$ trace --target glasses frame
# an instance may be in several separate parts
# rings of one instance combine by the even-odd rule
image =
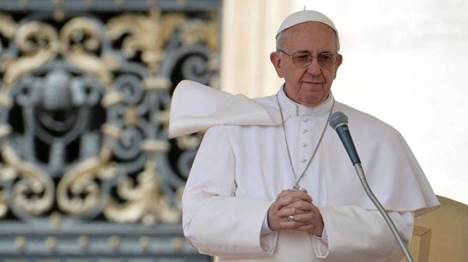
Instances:
[[[329,68],[336,63],[336,59],[339,55],[340,54],[336,52],[326,51],[320,53],[315,56],[311,55],[309,52],[305,51],[299,51],[295,52],[292,54],[287,53],[285,50],[281,49],[277,49],[277,51],[282,53],[288,56],[292,61],[294,65],[300,68],[305,68],[309,66],[313,63],[314,58],[318,60],[317,61],[318,65],[322,68]],[[298,65],[296,59],[295,61],[294,56],[298,54],[303,52],[304,56],[307,52],[310,59],[311,57],[310,62],[307,63],[303,65]],[[331,60],[330,64],[322,64],[318,58],[321,54],[328,54],[332,56],[332,60]]]

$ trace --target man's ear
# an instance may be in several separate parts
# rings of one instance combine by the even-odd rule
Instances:
[[[342,64],[343,60],[343,56],[340,54],[339,53],[336,59],[336,62],[337,68]]]
[[[337,59],[336,57],[336,62],[334,63],[336,63],[335,76],[336,78],[336,74],[338,70],[338,69],[341,65],[343,61],[343,58],[341,54],[338,54]]]
[[[338,56],[336,58],[334,72],[333,80],[334,78],[335,80],[337,73],[338,69],[341,65],[343,61],[343,58],[341,54],[338,54]]]
[[[270,60],[273,65],[274,66],[278,76],[281,78],[285,77],[284,76],[282,64],[282,60],[279,54],[279,52],[272,52],[270,55]]]

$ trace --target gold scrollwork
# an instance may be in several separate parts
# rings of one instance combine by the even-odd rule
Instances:
[[[5,59],[2,63],[0,69],[5,71],[4,82],[4,86],[8,88],[12,86],[19,78],[37,68],[52,60],[57,54],[61,54],[69,62],[75,65],[85,72],[96,77],[105,86],[111,86],[112,80],[112,76],[111,71],[116,70],[120,67],[119,62],[109,54],[103,54],[100,57],[93,53],[100,47],[103,36],[96,22],[91,19],[83,17],[77,17],[67,22],[60,31],[60,39],[55,28],[42,22],[34,21],[18,26],[15,40],[19,49],[23,54],[19,59]],[[16,26],[10,17],[0,14],[0,32],[8,37],[13,37]]]
[[[101,36],[99,28],[96,22],[88,18],[82,17],[78,17],[72,19],[65,24],[62,29],[60,37],[62,45],[63,45],[64,53],[73,52],[85,52],[96,51],[99,47],[101,43]]]
[[[11,38],[14,36],[16,29],[16,24],[12,17],[6,14],[0,13],[0,33],[7,38]]]
[[[143,85],[145,90],[154,91],[163,90],[167,90],[171,87],[171,83],[167,78],[154,76],[150,76],[145,79],[144,80]]]
[[[4,188],[0,188],[0,218],[4,217],[6,214],[8,210],[7,199],[6,201],[5,193],[3,189]]]
[[[108,30],[107,32],[110,39],[115,40],[124,37],[122,44],[122,52],[129,58],[133,57],[140,50],[142,54],[142,59],[152,71],[156,71],[164,55],[163,51],[163,47],[166,42],[176,30],[179,27],[185,22],[184,16],[174,14],[161,17],[159,12],[151,12],[149,16],[126,14],[110,19],[107,25]]]
[[[62,210],[70,214],[77,215],[85,215],[90,213],[98,207],[100,203],[100,187],[97,181],[94,180],[96,174],[94,169],[100,165],[98,159],[90,159],[89,161],[85,161],[80,164],[81,169],[70,172],[65,175],[60,182],[57,188],[57,198],[59,206]]]
[[[35,166],[31,164],[23,162],[17,157],[14,151],[10,146],[3,142],[1,149],[2,156],[5,162],[5,166],[2,170],[2,174],[8,174],[8,180],[18,179],[18,181],[13,185],[11,198],[13,205],[23,212],[24,212],[30,215],[41,215],[50,209],[53,202],[54,190],[53,183],[50,177]],[[27,196],[29,195],[33,195],[33,197]]]
[[[166,110],[155,112],[152,117],[155,122],[160,122],[167,131],[169,125],[170,111],[166,109]]]
[[[60,47],[56,30],[51,26],[42,22],[32,21],[19,26],[16,35],[16,43],[20,51],[24,53],[24,55],[16,60],[5,61],[3,68],[5,69],[5,73],[3,81],[6,88],[10,88],[20,77],[43,65],[54,58],[59,50],[59,45]]]
[[[143,143],[143,149],[148,153],[148,158],[145,166],[145,170],[138,175],[136,186],[130,178],[125,178],[117,187],[117,195],[127,202],[121,204],[111,199],[104,210],[104,214],[111,220],[122,223],[136,222],[140,220],[146,224],[152,224],[160,222],[167,223],[175,223],[179,222],[180,215],[180,211],[175,208],[171,207],[167,200],[160,190],[161,186],[160,181],[160,176],[156,167],[156,153],[163,151],[167,151],[169,146],[167,141],[158,141],[150,140]]]
[[[198,42],[202,42],[206,44],[210,49],[214,51],[218,50],[218,42],[219,44],[218,37],[219,37],[218,30],[218,26],[215,22],[210,22],[194,21],[184,26],[182,34],[182,43],[185,45],[192,45]]]
[[[61,31],[60,37],[63,51],[63,55],[67,61],[77,66],[85,72],[94,76],[102,83],[106,86],[110,85],[112,81],[112,76],[111,71],[117,69],[120,65],[113,60],[112,63],[108,63],[109,57],[107,53],[104,57],[98,56],[92,52],[96,51],[100,46],[102,36],[98,24],[90,18],[80,17],[72,19],[65,24]]]
[[[86,215],[91,213],[99,208],[105,200],[101,195],[103,193],[98,181],[110,179],[115,176],[116,170],[114,164],[110,163],[111,151],[110,146],[111,142],[114,138],[109,134],[98,156],[87,159],[83,161],[64,175],[57,187],[57,203],[62,210],[70,214],[80,216]]]
[[[112,91],[107,92],[101,102],[102,106],[106,108],[106,109],[122,101],[123,99],[123,95],[119,92],[115,90],[110,90]]]
[[[178,147],[184,150],[192,150],[194,149],[200,144],[201,140],[201,136],[199,135],[191,135],[187,136],[183,136],[176,138],[176,140]]]
[[[0,13],[0,34],[4,37],[9,40],[13,38],[17,29],[17,26],[15,22],[12,17],[6,14],[2,13]],[[2,72],[6,71],[6,70],[13,59],[10,57],[3,57],[3,60],[0,60],[0,71]]]
[[[7,14],[0,14],[0,34],[9,39],[14,39],[20,53],[18,58],[7,57],[0,61],[0,71],[4,72],[3,89],[0,93],[0,107],[10,108],[13,104],[9,91],[20,78],[51,61],[58,55],[84,72],[95,77],[106,87],[102,105],[106,109],[122,101],[124,95],[113,88],[113,74],[121,65],[118,59],[112,52],[101,53],[104,37],[109,37],[112,42],[122,39],[122,51],[127,58],[131,58],[140,52],[142,60],[151,72],[143,82],[144,91],[155,91],[168,90],[171,85],[169,80],[158,76],[158,69],[165,55],[164,48],[168,40],[176,33],[180,32],[182,45],[192,45],[204,42],[212,51],[217,51],[219,42],[216,22],[188,21],[185,16],[178,14],[163,15],[159,12],[153,11],[146,15],[124,14],[110,19],[103,29],[96,21],[85,17],[77,17],[70,20],[59,30],[43,22],[35,21],[18,24]],[[21,162],[15,151],[5,142],[12,129],[7,126],[0,127],[0,145],[3,163],[0,167],[0,183],[7,180],[14,181],[11,193],[13,204],[27,214],[40,215],[50,210],[56,197],[59,208],[65,213],[80,216],[87,215],[104,207],[104,215],[110,220],[118,222],[140,222],[151,224],[161,222],[175,223],[180,221],[180,206],[172,207],[161,190],[160,174],[157,169],[156,155],[168,150],[168,141],[147,140],[141,145],[147,156],[145,168],[136,178],[136,183],[129,178],[118,184],[116,193],[125,203],[120,203],[103,195],[101,182],[114,178],[116,174],[116,166],[112,159],[111,141],[120,138],[120,130],[116,127],[106,125],[102,128],[105,140],[98,155],[81,162],[67,172],[57,184],[56,193],[52,179],[35,165]],[[201,136],[191,136],[176,139],[181,149],[194,149],[200,142]],[[0,187],[0,217],[5,216],[8,210],[4,189]],[[153,117],[166,128],[168,123],[168,111],[155,113]],[[135,124],[139,121],[137,111],[133,109],[126,112],[126,123]],[[54,246],[52,239],[49,246]],[[180,189],[176,195],[180,197]]]
[[[135,107],[128,107],[125,113],[125,120],[126,125],[131,126],[135,126],[138,124],[139,118],[139,113],[137,108]]]

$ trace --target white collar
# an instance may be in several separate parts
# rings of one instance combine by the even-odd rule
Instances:
[[[297,103],[293,101],[287,97],[284,91],[284,84],[280,89],[277,95],[278,99],[283,111],[285,120],[291,117],[296,116],[296,117],[303,116],[320,116],[329,113],[333,104],[334,99],[332,94],[330,93],[328,97],[325,101],[318,105],[313,107],[308,107]]]

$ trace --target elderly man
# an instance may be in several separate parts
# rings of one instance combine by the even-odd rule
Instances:
[[[352,133],[371,187],[390,215],[403,238],[408,241],[412,234],[414,214],[436,206],[438,202],[422,171],[404,140],[396,130],[377,119],[334,100],[330,90],[343,59],[339,52],[339,40],[337,31],[332,21],[319,12],[304,10],[291,15],[283,21],[276,36],[277,50],[271,54],[270,59],[279,77],[284,78],[285,83],[275,96],[253,99],[223,93],[190,81],[181,81],[174,94],[169,132],[171,137],[208,129],[192,166],[183,197],[183,225],[185,236],[201,253],[218,256],[221,261],[396,261],[402,256],[399,248],[383,219],[366,196],[338,138],[332,129],[328,127],[330,115],[336,111],[344,112],[350,119],[349,127]]]

